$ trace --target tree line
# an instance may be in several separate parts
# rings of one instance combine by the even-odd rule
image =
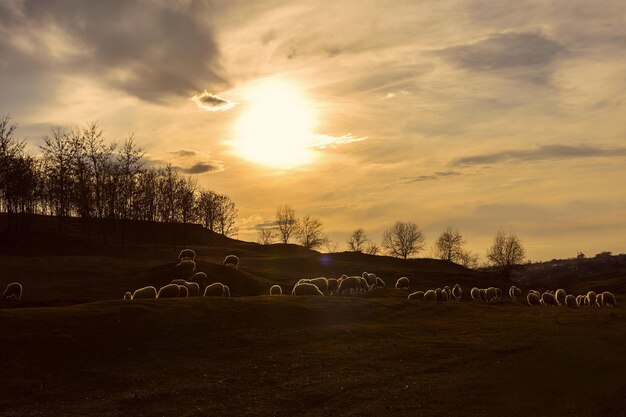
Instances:
[[[236,235],[238,231],[236,224],[237,207],[230,197],[198,186],[191,176],[186,176],[170,164],[160,168],[148,166],[143,149],[137,145],[132,135],[121,141],[110,141],[105,139],[104,133],[97,123],[92,123],[83,128],[72,128],[56,127],[43,137],[40,155],[30,155],[25,148],[25,141],[16,137],[17,127],[7,115],[0,122],[0,211],[10,213],[27,213],[102,219],[143,220],[165,222],[200,223],[209,230],[228,236]]]

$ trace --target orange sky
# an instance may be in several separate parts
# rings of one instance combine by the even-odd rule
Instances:
[[[426,233],[428,257],[435,235],[449,224],[464,233],[471,249],[482,255],[500,226],[519,234],[532,260],[574,256],[578,250],[590,255],[605,250],[623,253],[626,230],[626,39],[624,32],[626,2],[607,0],[600,6],[576,0],[502,2],[493,0],[459,1],[207,1],[114,1],[77,3],[63,0],[10,0],[0,4],[0,114],[10,114],[33,150],[49,127],[99,121],[111,139],[133,133],[150,158],[192,170],[199,183],[230,195],[239,204],[241,239],[255,240],[255,226],[272,220],[275,207],[288,202],[300,214],[320,216],[331,238],[344,245],[350,231],[361,226],[378,243],[383,230],[397,220],[415,221]],[[206,112],[190,98],[205,94]]]

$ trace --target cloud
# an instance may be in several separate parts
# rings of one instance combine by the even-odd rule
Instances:
[[[171,151],[168,153],[181,157],[189,157],[194,156],[198,154],[198,151],[185,149],[181,149],[181,150],[175,151]]]
[[[204,92],[198,95],[194,95],[192,99],[196,104],[200,108],[209,112],[222,111],[228,110],[234,107],[237,103],[228,100],[208,92],[205,90]]]
[[[187,174],[202,174],[212,172],[218,172],[224,169],[222,164],[217,161],[212,161],[210,162],[200,162],[193,165],[187,168],[176,167],[181,171]]]
[[[586,145],[573,146],[567,145],[544,145],[535,149],[527,150],[506,150],[460,158],[454,161],[453,165],[458,166],[464,166],[493,164],[508,161],[534,161],[577,158],[600,157],[617,157],[626,156],[626,148],[602,148]]]
[[[494,34],[483,40],[473,43],[455,46],[439,51],[440,54],[457,66],[472,71],[488,71],[507,70],[534,67],[540,67],[548,65],[561,53],[565,50],[563,46],[539,32],[510,32]]]
[[[313,148],[324,149],[330,147],[335,147],[339,145],[349,144],[350,143],[359,142],[367,140],[367,137],[355,137],[350,133],[340,136],[334,136],[318,134],[315,137]]]
[[[33,0],[9,1],[0,6],[0,50],[2,54],[3,72],[14,73],[23,69],[33,76],[53,79],[57,76],[80,76],[96,79],[107,86],[147,101],[162,102],[173,96],[180,97],[199,90],[201,85],[226,85],[219,62],[219,50],[213,34],[211,18],[213,7],[210,3],[131,0],[90,1],[78,2],[71,0]],[[42,65],[32,65],[37,61]]]
[[[209,153],[188,149],[181,149],[167,152],[167,156],[162,158],[157,158],[147,157],[146,162],[148,166],[159,168],[169,164],[175,169],[189,175],[196,175],[208,173],[215,173],[224,171],[225,167],[223,162],[218,160],[212,159]]]
[[[461,175],[461,173],[456,171],[446,171],[444,172],[436,172],[432,174],[428,175],[421,175],[413,178],[409,178],[404,182],[407,183],[420,182],[424,181],[437,180],[443,178],[457,176]]]

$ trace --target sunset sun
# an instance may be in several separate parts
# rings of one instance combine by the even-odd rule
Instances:
[[[234,146],[235,152],[241,157],[258,164],[279,168],[290,168],[308,163],[312,160],[314,155],[311,148],[314,144],[314,131],[315,115],[310,103],[295,84],[286,81],[270,79],[262,81],[252,86],[247,94],[245,109],[236,123]]]

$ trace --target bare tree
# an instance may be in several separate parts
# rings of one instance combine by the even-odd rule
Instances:
[[[398,221],[383,233],[382,247],[392,256],[401,257],[406,259],[419,252],[423,249],[424,243],[424,236],[422,232],[415,223],[409,222],[402,222]]]
[[[380,253],[381,249],[380,247],[373,242],[369,241],[368,241],[367,245],[365,248],[365,253],[369,254],[370,255],[377,255]]]
[[[276,222],[280,241],[285,244],[288,243],[290,238],[294,235],[298,228],[298,223],[297,219],[295,215],[295,211],[289,205],[285,205],[277,208],[276,213]]]
[[[501,228],[495,236],[493,244],[487,253],[487,260],[493,265],[502,270],[503,273],[508,276],[515,265],[518,265],[522,263],[525,257],[525,251],[520,240],[515,233],[506,234]]]
[[[327,253],[335,253],[338,251],[339,247],[339,243],[335,241],[329,239],[326,239],[325,243],[324,241],[324,247]]]
[[[326,235],[323,231],[323,225],[319,219],[308,215],[306,215],[298,222],[298,226],[296,230],[296,235],[298,238],[300,244],[306,248],[311,249],[317,248],[323,245],[327,239]]]
[[[258,231],[258,243],[262,244],[263,245],[268,245],[272,244],[276,236],[275,229],[271,228],[259,228]]]
[[[462,250],[458,257],[458,262],[465,267],[469,269],[474,269],[478,268],[479,264],[479,255],[475,254],[470,251],[466,251]]]
[[[448,226],[439,236],[434,246],[434,253],[437,258],[440,259],[452,262],[459,262],[462,251],[462,247],[465,241],[459,231]]]
[[[350,250],[354,252],[358,252],[362,253],[368,240],[364,228],[359,228],[354,230],[350,238],[347,242]]]

